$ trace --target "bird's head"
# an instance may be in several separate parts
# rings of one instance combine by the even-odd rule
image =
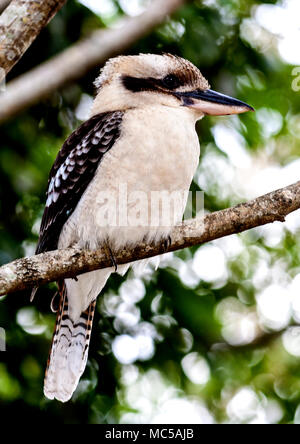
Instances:
[[[252,107],[238,100],[211,90],[209,84],[197,67],[185,59],[169,54],[158,55],[150,54],[142,54],[135,56],[121,56],[109,60],[104,67],[95,83],[98,91],[94,107],[107,111],[140,107],[151,105],[160,105],[172,107],[183,107],[190,109],[197,120],[206,115],[223,115],[236,114],[253,111]]]

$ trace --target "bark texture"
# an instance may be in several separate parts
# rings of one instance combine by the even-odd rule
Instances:
[[[66,0],[12,0],[10,4],[4,10],[0,18],[0,66],[2,75],[7,74],[19,60],[41,31],[55,15],[61,7],[65,4]],[[5,8],[4,2],[2,3]]]
[[[113,253],[118,265],[155,256],[168,251],[174,251],[208,242],[226,236],[248,230],[255,227],[278,221],[283,222],[288,214],[300,208],[300,181],[287,187],[273,192],[243,204],[207,215],[203,218],[189,220],[174,228],[171,236],[172,241],[167,250],[161,245],[153,245],[141,244],[133,248],[128,247]],[[111,260],[107,250],[103,248],[96,251],[91,251],[71,249],[54,251],[27,258],[19,259],[0,268],[0,295],[26,289],[65,277],[74,277],[79,274],[101,268],[112,266]]]

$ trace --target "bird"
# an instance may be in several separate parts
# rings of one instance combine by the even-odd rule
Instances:
[[[145,215],[152,211],[157,219],[159,210],[153,209],[150,204],[152,193],[163,191],[169,192],[188,191],[199,163],[200,149],[199,140],[195,127],[196,122],[208,114],[216,116],[238,114],[254,110],[251,106],[239,100],[212,90],[208,82],[197,67],[187,60],[171,53],[120,56],[108,59],[95,82],[96,92],[89,118],[76,129],[65,141],[50,171],[46,196],[47,200],[42,218],[36,254],[52,250],[76,247],[92,250],[104,246],[111,258],[111,267],[82,274],[73,279],[68,278],[58,281],[59,306],[44,381],[44,394],[48,399],[66,402],[70,400],[86,367],[88,351],[97,296],[101,293],[110,275],[115,271],[124,275],[131,264],[119,266],[115,263],[113,252],[123,247],[134,247],[143,241],[164,243],[168,241],[173,225],[181,221],[186,203],[185,196],[174,208],[170,224],[151,224],[148,217],[141,223],[141,207],[146,200]],[[127,199],[120,197],[120,188],[127,191]],[[127,219],[124,224],[122,212],[126,211]],[[131,216],[133,223],[127,223]]]

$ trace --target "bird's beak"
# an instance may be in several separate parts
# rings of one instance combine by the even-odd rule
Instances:
[[[243,113],[249,111],[255,111],[254,108],[243,102],[234,98],[222,94],[211,90],[196,90],[189,92],[181,92],[176,94],[183,100],[183,105],[194,109],[204,113],[204,114],[218,116],[226,115],[237,114]]]

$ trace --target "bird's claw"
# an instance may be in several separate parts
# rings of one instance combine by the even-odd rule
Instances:
[[[169,236],[164,240],[163,244],[163,248],[164,252],[167,252],[169,249],[172,243],[172,241],[171,236]]]
[[[115,258],[113,253],[110,247],[107,244],[107,247],[112,265],[115,269],[115,272],[119,271],[118,270],[118,265]]]
[[[51,310],[53,313],[57,313],[59,309],[59,304],[60,300],[58,299],[57,301],[57,296],[60,296],[59,291],[57,291],[52,298],[50,305]]]

